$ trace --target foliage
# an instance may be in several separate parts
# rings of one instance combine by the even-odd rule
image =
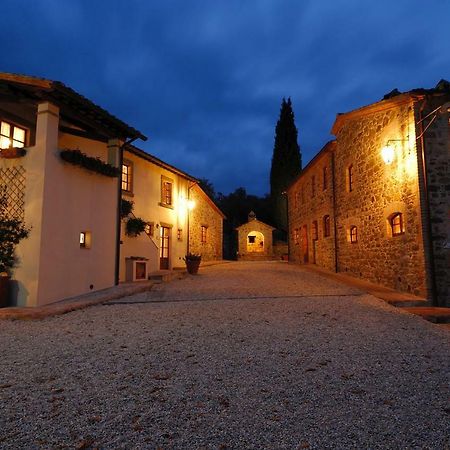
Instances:
[[[183,261],[201,261],[201,256],[200,254],[188,253],[187,253],[183,259],[185,260]]]
[[[74,150],[66,149],[61,151],[60,152],[60,157],[65,161],[71,164],[79,166],[90,171],[92,171],[105,176],[112,177],[118,177],[120,174],[120,170],[112,165],[105,163],[98,158],[88,156],[79,150]]]
[[[283,97],[280,113],[280,116],[275,129],[275,138],[270,177],[271,197],[273,204],[273,211],[276,226],[281,229],[287,230],[287,201],[285,195],[283,195],[287,187],[297,176],[300,172],[302,166],[300,149],[297,141],[298,133],[297,129],[295,125],[294,115],[290,98],[286,101]]]
[[[126,200],[127,199],[121,199],[121,208],[120,215],[121,219],[123,219],[127,217],[132,213],[134,206],[134,202]]]
[[[1,241],[0,250],[0,273],[8,272],[14,267],[15,261],[14,251],[17,244],[23,239],[27,238],[30,230],[26,228],[21,220],[8,217],[7,210],[8,203],[5,191],[3,190],[0,194],[0,243]]]
[[[143,219],[135,217],[131,217],[127,219],[126,225],[125,234],[130,237],[135,237],[139,235],[143,232],[144,232],[147,224]]]

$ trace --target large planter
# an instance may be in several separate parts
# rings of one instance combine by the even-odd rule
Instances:
[[[8,276],[0,276],[0,308],[9,306],[8,305],[9,294],[10,282],[10,277]]]
[[[186,260],[186,264],[187,270],[189,274],[197,274],[198,272],[201,261],[199,260]]]

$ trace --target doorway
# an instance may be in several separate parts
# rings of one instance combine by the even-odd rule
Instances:
[[[170,255],[169,251],[170,245],[170,228],[162,226],[160,226],[160,270],[169,270],[169,259]]]

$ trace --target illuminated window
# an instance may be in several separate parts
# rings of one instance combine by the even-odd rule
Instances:
[[[312,176],[311,181],[311,196],[314,197],[315,195],[315,176]]]
[[[297,228],[295,229],[294,230],[294,243],[295,245],[299,245],[299,229]]]
[[[82,248],[89,249],[91,246],[91,233],[87,231],[81,231],[79,235],[79,242],[80,248]]]
[[[329,215],[325,215],[323,219],[323,225],[324,237],[329,237],[331,234],[331,228],[330,217]]]
[[[132,191],[132,163],[127,161],[124,161],[122,165],[122,166],[121,186],[123,191],[131,193]]]
[[[161,205],[164,206],[172,206],[173,202],[173,182],[170,178],[162,177],[161,182]]]
[[[150,222],[152,223],[147,223],[144,230],[147,235],[153,237],[154,235],[154,223]]]
[[[348,180],[348,191],[351,192],[353,191],[353,170],[353,165],[350,165],[347,170],[348,170],[347,176]]]
[[[23,148],[25,145],[25,141],[26,133],[25,129],[16,126],[6,122],[1,121],[0,130],[0,149],[15,148]]]
[[[312,240],[314,241],[318,240],[318,223],[317,221],[313,221],[312,224]]]
[[[355,226],[351,226],[350,231],[350,242],[353,243],[357,243],[358,239],[357,227]]]
[[[201,243],[206,243],[207,241],[207,226],[203,226],[202,224],[201,229]]]
[[[326,190],[328,186],[328,170],[327,166],[324,166],[323,169],[323,190]]]
[[[182,229],[178,229],[177,232],[177,239],[178,241],[182,241]]]
[[[390,224],[392,233],[392,236],[396,236],[400,235],[404,233],[403,224],[403,217],[402,213],[395,213],[391,216],[390,220]]]

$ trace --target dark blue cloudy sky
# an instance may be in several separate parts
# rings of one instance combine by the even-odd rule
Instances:
[[[242,185],[250,193],[263,194],[269,191],[268,179],[273,146],[274,129],[283,95],[292,97],[304,164],[331,138],[330,131],[335,115],[378,100],[395,87],[403,91],[418,87],[432,87],[442,78],[450,79],[450,0],[108,0],[1,0],[2,24],[0,28],[1,71],[29,74],[62,81],[149,136],[150,140],[137,146],[196,176],[209,178],[218,190],[227,193]]]

